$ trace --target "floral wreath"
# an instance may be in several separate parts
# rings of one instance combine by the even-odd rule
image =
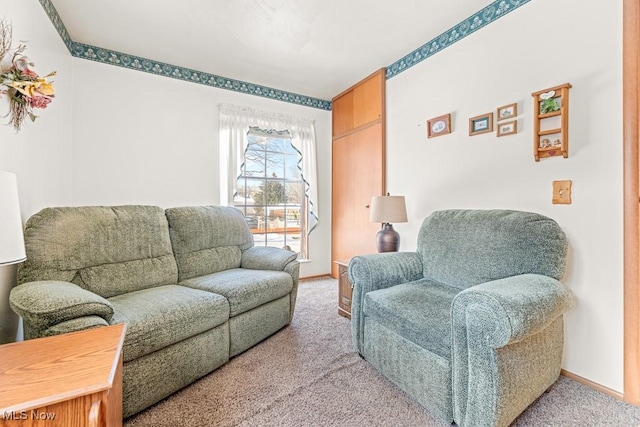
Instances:
[[[2,60],[12,49],[12,26],[0,19],[0,99],[4,94],[8,96],[10,108],[8,113],[4,117],[10,116],[9,125],[13,126],[16,132],[20,131],[24,120],[28,117],[33,121],[38,117],[34,113],[34,109],[45,109],[55,96],[55,91],[52,83],[46,79],[55,75],[54,71],[41,78],[32,68],[34,64],[23,53],[26,49],[26,45],[21,43],[15,48],[11,61],[11,65],[8,69],[2,68]]]

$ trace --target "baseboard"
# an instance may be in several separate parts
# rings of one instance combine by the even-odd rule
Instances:
[[[310,280],[322,278],[331,278],[330,274],[329,273],[325,273],[325,274],[316,275],[301,277],[300,276],[299,280]]]
[[[618,400],[623,401],[624,397],[622,393],[616,391],[580,376],[562,369],[560,374],[579,383],[580,383],[605,394],[610,396]]]

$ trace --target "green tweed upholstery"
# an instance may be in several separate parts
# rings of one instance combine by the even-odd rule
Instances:
[[[147,354],[124,364],[123,369],[123,416],[128,417],[146,408],[204,376],[221,366],[229,360],[229,331],[228,324],[226,323],[190,338],[176,343],[161,350]]]
[[[472,210],[449,210],[432,213],[423,223],[418,236],[418,251],[423,257],[424,277],[431,280],[460,288],[464,288],[497,279],[527,273],[535,273],[559,279],[564,275],[567,241],[564,234],[555,221],[538,214],[505,210],[476,211]]]
[[[462,291],[455,298],[452,305],[453,327],[453,362],[454,406],[456,418],[463,426],[483,426],[491,419],[490,425],[507,425],[559,377],[562,358],[563,344],[562,313],[571,306],[571,294],[561,283],[550,277],[533,274],[526,274],[485,283]]]
[[[572,293],[559,281],[564,273],[567,250],[567,239],[555,221],[536,213],[500,210],[485,211],[437,211],[423,221],[416,252],[378,254],[354,257],[349,264],[349,274],[354,287],[352,301],[352,336],[355,349],[382,373],[435,415],[447,422],[456,422],[460,427],[507,426],[559,377],[563,348],[563,314],[573,303]]]
[[[297,259],[297,253],[279,249],[272,247],[252,247],[242,252],[241,267],[246,269],[261,270],[272,270],[281,271],[291,262]]]
[[[389,329],[399,335],[438,355],[447,359],[451,358],[451,304],[457,293],[456,288],[431,282],[424,279],[416,281],[366,293],[363,313],[367,318],[383,324]]]
[[[299,264],[294,253],[280,249],[253,247],[253,236],[241,213],[234,208],[209,206],[163,209],[152,206],[126,206],[104,207],[80,207],[46,208],[26,221],[25,242],[28,261],[19,267],[19,285],[11,291],[10,305],[23,318],[25,340],[121,323],[128,324],[123,350],[123,414],[127,417],[153,404],[224,364],[229,358],[242,352],[273,334],[291,322],[297,294]]]
[[[127,362],[158,350],[226,323],[229,317],[229,305],[226,299],[220,295],[175,285],[168,285],[129,293],[109,299],[115,311],[111,324],[124,323],[128,325],[123,352],[123,361]]]
[[[91,315],[76,318],[58,323],[44,330],[35,330],[25,323],[23,329],[23,335],[26,340],[35,338],[53,336],[71,332],[100,327],[109,325],[109,323],[99,316]]]
[[[401,253],[390,253],[376,254],[364,256],[358,256],[351,259],[348,270],[350,282],[354,284],[352,295],[352,315],[351,322],[352,338],[355,349],[362,354],[364,345],[364,316],[363,309],[365,296],[369,292],[390,287],[401,284],[415,281],[423,278],[422,258],[416,253],[405,252]]]
[[[82,287],[105,298],[141,289],[177,283],[177,268],[174,259],[165,216],[162,208],[151,206],[123,206],[109,207],[92,206],[78,207],[45,208],[27,220],[25,232],[25,245],[28,256],[27,261],[18,267],[18,283],[42,280],[72,281]]]
[[[169,230],[175,256],[177,262],[180,282],[193,278],[241,266],[241,252],[254,246],[253,236],[241,212],[233,207],[211,206],[200,206],[198,207],[179,207],[166,209],[166,214],[169,224]]]
[[[227,299],[230,309],[230,316],[232,317],[289,294],[293,287],[292,276],[284,272],[251,270],[236,268],[180,282],[181,286],[212,292],[222,295]]]
[[[451,374],[450,360],[427,350],[371,319],[367,319],[365,330],[365,344],[364,353],[367,361],[389,379],[405,391],[408,395],[426,408],[435,415],[445,420],[453,419],[452,405]]]
[[[12,290],[10,304],[13,310],[24,319],[25,323],[36,330],[43,330],[61,322],[85,316],[95,315],[109,322],[114,314],[113,306],[105,299],[100,296],[83,289],[73,283],[56,281],[38,281],[25,284]]]
[[[278,331],[289,323],[290,301],[289,297],[286,296],[262,305],[254,309],[230,318],[229,322],[230,336],[230,356],[234,356],[248,349]]]

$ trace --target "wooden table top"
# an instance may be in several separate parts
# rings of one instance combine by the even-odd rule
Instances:
[[[115,325],[15,343],[0,345],[0,413],[29,410],[106,390],[112,386],[124,340],[126,328],[125,324]]]

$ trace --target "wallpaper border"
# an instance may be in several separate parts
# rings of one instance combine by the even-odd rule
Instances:
[[[424,60],[450,46],[514,10],[527,3],[532,0],[496,0],[470,17],[454,26],[390,65],[386,69],[386,78],[387,80],[418,64]]]
[[[208,86],[324,110],[332,110],[331,101],[285,91],[174,65],[116,51],[76,42],[71,39],[64,23],[58,13],[51,0],[38,0],[72,56],[98,62]],[[386,80],[390,79],[412,67],[527,3],[532,0],[496,0],[468,18],[386,67]]]

